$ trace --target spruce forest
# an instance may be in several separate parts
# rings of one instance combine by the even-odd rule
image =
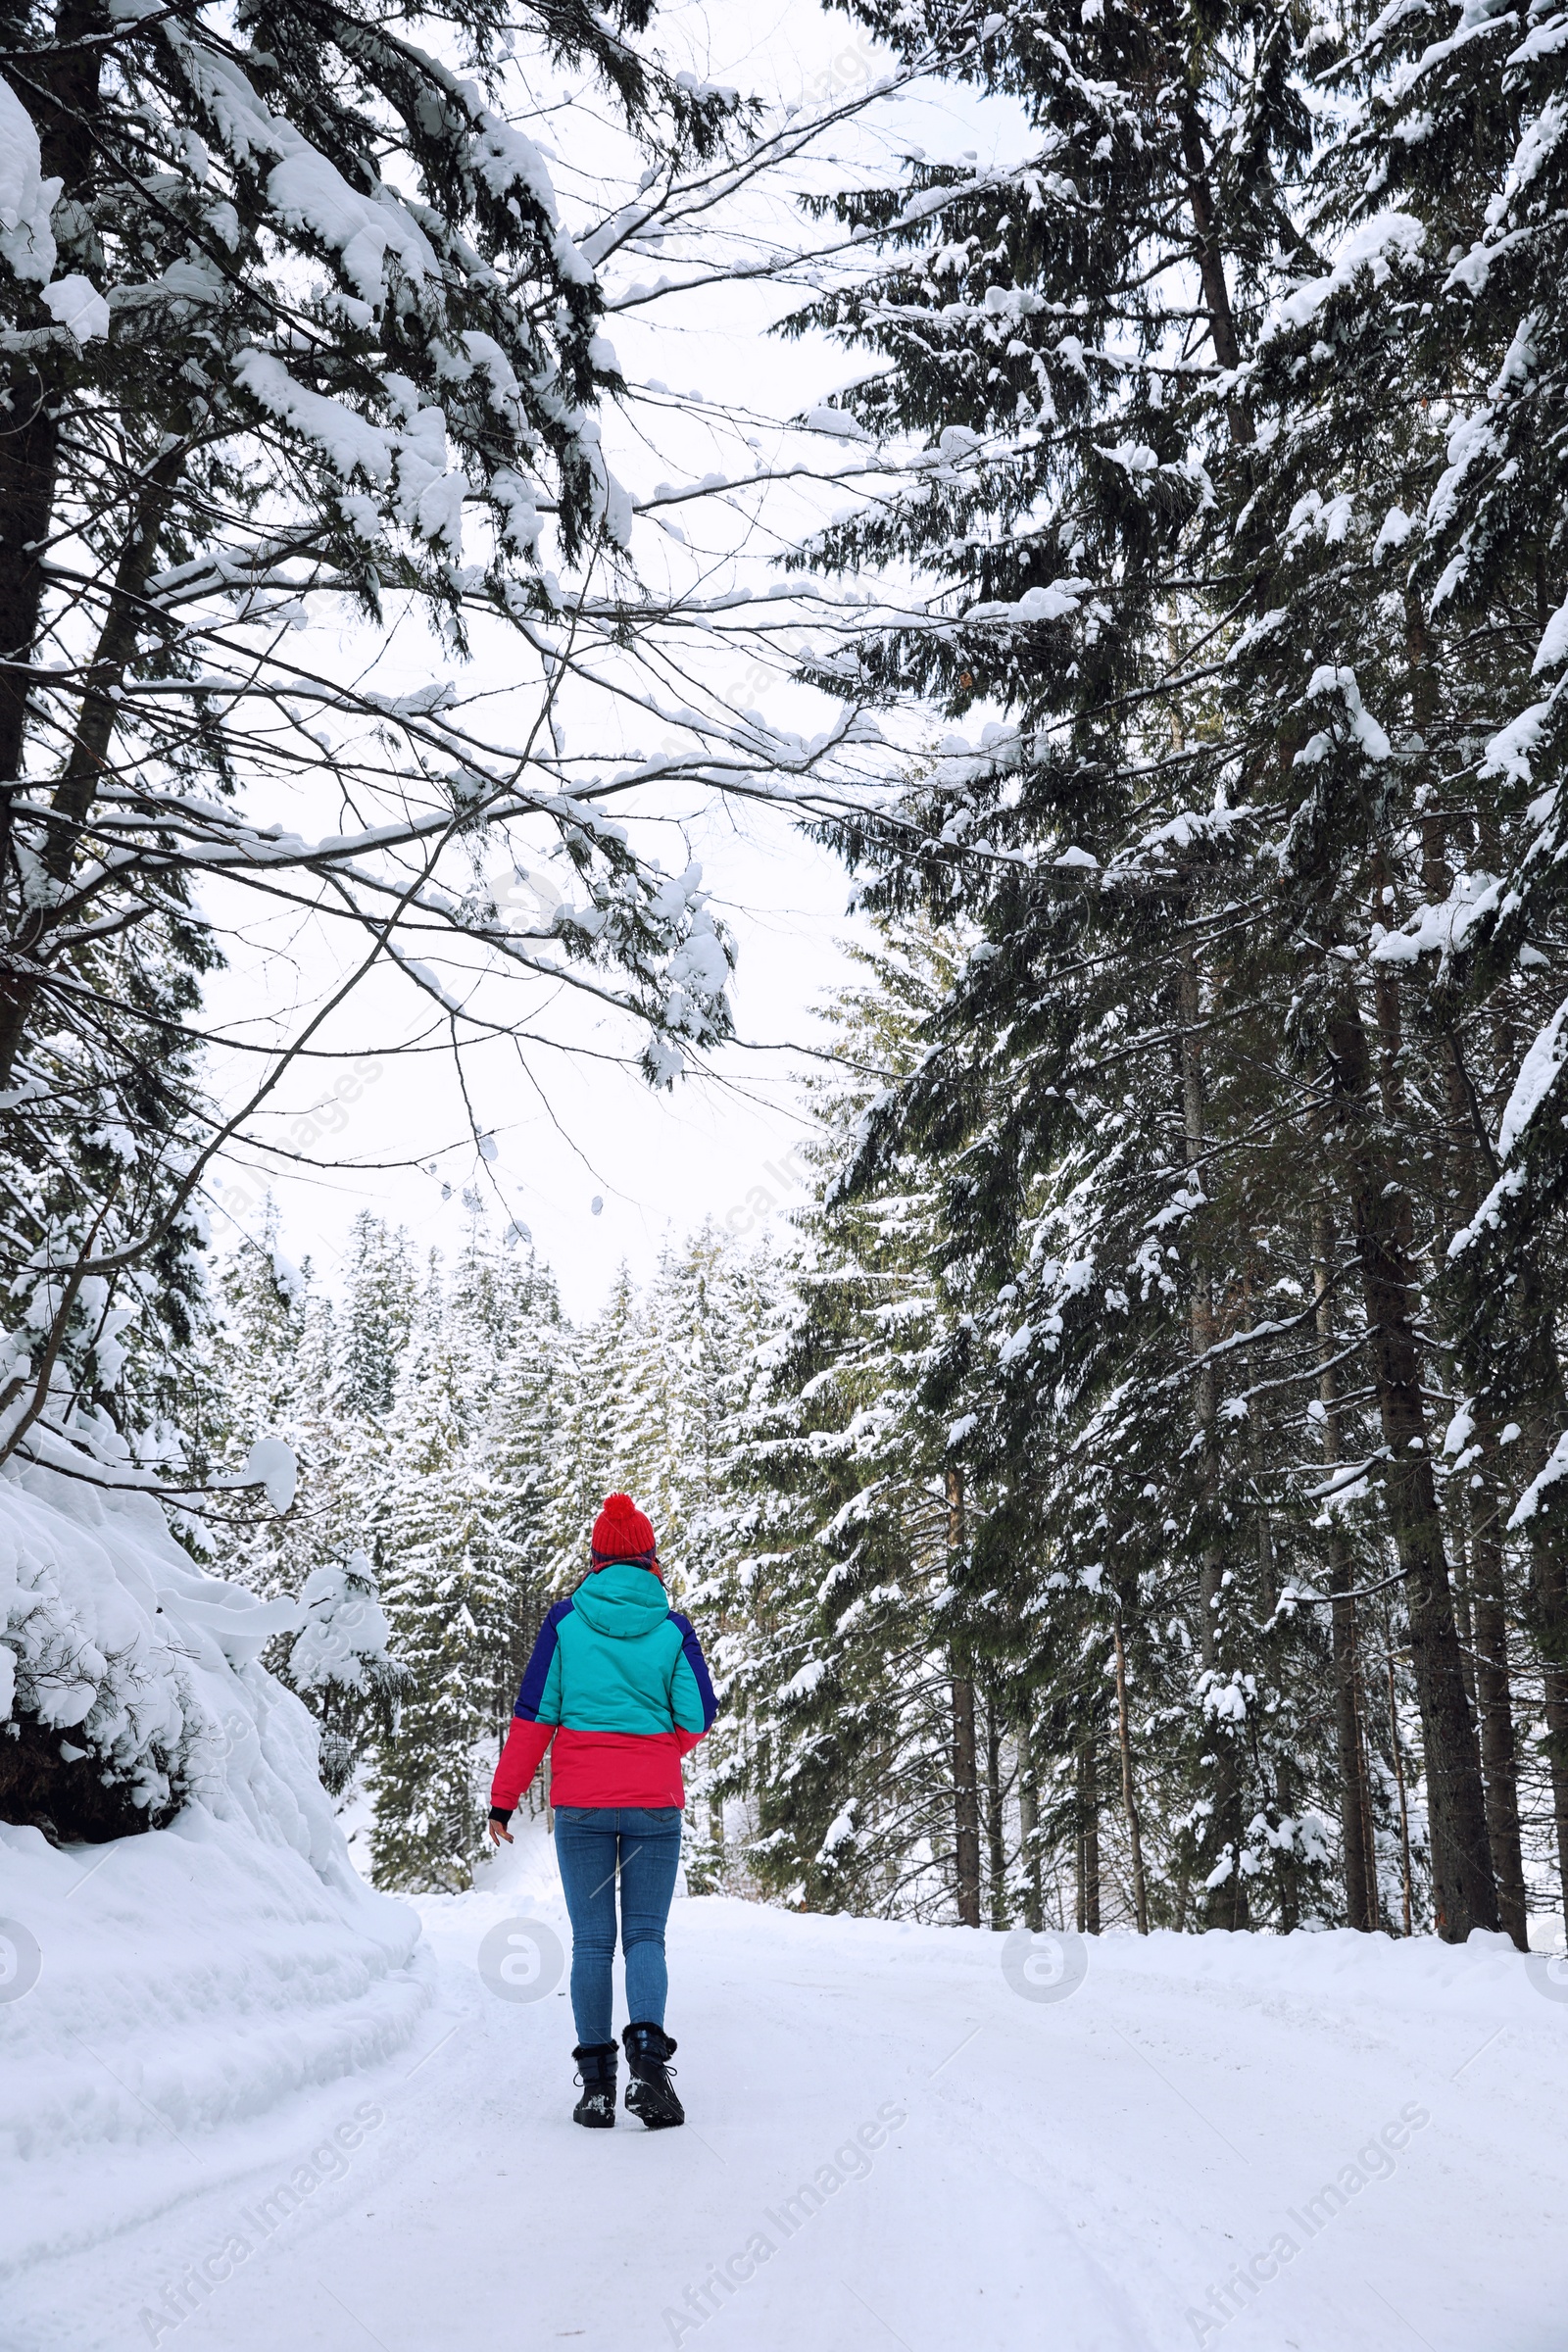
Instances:
[[[9,0],[0,10],[0,1466],[157,1496],[198,1564],[305,1613],[266,1657],[319,1720],[321,1773],[388,1889],[466,1889],[482,1849],[489,1776],[544,1611],[579,1581],[598,1503],[624,1487],[654,1518],[673,1596],[702,1624],[722,1711],[693,1769],[689,1883],[799,1908],[982,1926],[1527,1935],[1568,1884],[1568,27],[1561,0],[854,0],[858,68],[780,113],[671,61],[652,0],[374,10],[360,0]],[[655,1089],[697,1087],[730,1048],[738,915],[667,841],[695,804],[763,810],[843,878],[855,979],[821,992],[797,1092],[807,1187],[751,1233],[710,1219],[574,1321],[531,1238],[485,1188],[495,1142],[474,1113],[463,1245],[434,1254],[366,1206],[331,1282],[288,1264],[286,1222],[236,1236],[221,1172],[355,1167],[278,1127],[289,1086],[331,1088],[355,1004],[416,1006],[421,1055],[515,1047],[518,1093],[544,1063],[541,1005],[583,1005]],[[186,1732],[61,1613],[0,1578],[0,1810],[68,1834],[169,1819],[194,1770]],[[609,337],[616,317],[759,284],[774,298],[768,352],[805,345],[843,390],[773,421],[638,378]],[[326,946],[331,975],[265,1023],[211,1010],[268,922]],[[931,87],[1006,122],[1000,161],[935,159],[875,110]],[[643,482],[652,436],[699,416],[732,457],[689,481]],[[761,666],[755,710],[724,686],[738,660]]]

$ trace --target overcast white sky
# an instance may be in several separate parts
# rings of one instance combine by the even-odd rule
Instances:
[[[481,1161],[442,1034],[430,1031],[430,1004],[396,975],[374,980],[331,1032],[334,1049],[359,1055],[294,1083],[266,1131],[287,1150],[356,1167],[259,1173],[243,1152],[224,1165],[217,1199],[254,1235],[269,1181],[279,1205],[285,1253],[314,1259],[330,1286],[352,1217],[363,1206],[406,1226],[419,1248],[456,1251],[468,1225],[464,1191],[478,1186],[497,1230],[516,1218],[557,1272],[571,1314],[592,1314],[623,1257],[645,1279],[662,1243],[712,1216],[747,1239],[802,1198],[782,1161],[808,1129],[799,1104],[799,1058],[760,1049],[812,1038],[812,1008],[848,969],[838,942],[853,935],[847,872],[769,810],[705,808],[694,798],[658,847],[668,868],[693,856],[741,947],[733,998],[741,1046],[660,1096],[614,1058],[640,1046],[628,1023],[573,1005],[549,1007],[550,1047],[500,1039],[467,1049],[463,1069],[475,1124],[495,1137],[495,1158]],[[853,361],[825,344],[779,342],[765,328],[802,298],[797,290],[754,284],[620,317],[610,325],[624,373],[784,418],[856,373]],[[711,77],[755,90],[769,106],[801,100],[887,70],[860,30],[802,0],[739,9],[713,1],[663,15],[662,42]],[[310,919],[285,932],[273,921],[251,931],[209,1002],[237,1034],[262,1035],[270,1013],[317,1001],[340,967],[338,951]],[[912,141],[933,157],[989,156],[1018,135],[1014,119],[947,88],[878,107],[841,148],[863,164]],[[694,478],[712,463],[702,418],[662,419],[659,447],[639,446],[645,416],[605,431],[613,469],[640,493],[662,476]],[[454,672],[453,660],[407,620],[383,653],[378,678],[399,693]],[[736,576],[757,576],[773,546],[828,510],[780,491],[736,556]],[[735,700],[790,726],[821,726],[826,706],[736,678]],[[458,681],[506,695],[517,655],[497,633]],[[375,647],[362,632],[315,653],[359,667]],[[574,221],[573,158],[563,156],[557,172],[565,216]],[[640,524],[634,553],[645,564],[672,551]],[[219,1057],[220,1089],[238,1084],[239,1062]],[[771,199],[770,226],[790,235],[787,206]],[[220,1214],[214,1240],[221,1248],[234,1227]]]

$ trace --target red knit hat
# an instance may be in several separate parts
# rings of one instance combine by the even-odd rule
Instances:
[[[624,1561],[657,1569],[657,1544],[653,1525],[628,1494],[616,1493],[608,1496],[594,1526],[592,1537],[592,1556],[596,1565]]]

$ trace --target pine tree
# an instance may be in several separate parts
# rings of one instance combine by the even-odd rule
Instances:
[[[708,1220],[680,1246],[666,1245],[642,1314],[644,1371],[634,1393],[636,1486],[659,1533],[661,1562],[672,1601],[698,1622],[723,1716],[730,1704],[733,1639],[744,1642],[750,1619],[734,1605],[732,1578],[736,1546],[746,1539],[747,1507],[732,1486],[742,1447],[756,1353],[772,1298],[772,1270],[765,1249],[745,1254]],[[684,1868],[693,1891],[738,1886],[746,1881],[745,1859],[731,1853],[725,1823],[725,1798],[746,1788],[732,1743],[711,1733],[684,1766],[688,1797]]]
[[[543,1523],[553,1587],[558,1593],[570,1590],[589,1569],[592,1525],[607,1494],[618,1488],[632,1492],[637,1473],[637,1445],[645,1430],[645,1418],[635,1400],[648,1398],[642,1380],[640,1308],[627,1266],[620,1264],[603,1309],[576,1337],[562,1386],[558,1458]]]
[[[511,1307],[512,1339],[483,1420],[478,1446],[491,1540],[505,1579],[507,1621],[506,1638],[495,1645],[496,1682],[490,1696],[490,1729],[498,1744],[505,1740],[522,1672],[543,1618],[559,1592],[551,1527],[551,1502],[561,1463],[572,1344],[553,1276],[531,1251],[515,1266]]]
[[[968,172],[912,160],[900,188],[847,191],[828,207],[879,246],[880,269],[802,314],[883,362],[843,403],[899,461],[886,494],[818,537],[801,560],[858,571],[913,564],[937,582],[933,606],[867,628],[812,673],[878,698],[1003,710],[976,745],[949,737],[891,817],[825,828],[874,873],[873,904],[960,908],[984,933],[928,1032],[929,1054],[866,1120],[853,1182],[874,1189],[908,1152],[958,1155],[949,1252],[985,1271],[977,1328],[998,1374],[974,1434],[975,1466],[1008,1491],[973,1540],[1020,1553],[1065,1544],[1064,1584],[1106,1595],[1125,1684],[1146,1694],[1182,1886],[1214,1923],[1296,1919],[1326,1900],[1324,1818],[1338,1817],[1338,1869],[1355,1925],[1375,1923],[1398,1721],[1381,1758],[1368,1643],[1379,1631],[1416,1703],[1438,1930],[1524,1923],[1519,1781],[1508,1644],[1523,1629],[1542,1648],[1553,1798],[1565,1857],[1561,1566],[1544,1484],[1562,1415],[1550,1148],[1526,1135],[1542,1082],[1504,1118],[1524,1043],[1555,1073],[1550,809],[1530,762],[1554,757],[1553,611],[1563,592],[1554,437],[1540,422],[1556,390],[1557,245],[1556,47],[1482,41],[1479,80],[1424,9],[1379,24],[1364,48],[1310,12],[1236,8],[1210,24],[1112,9],[990,20],[964,70],[1018,98],[1038,129],[1037,151],[1016,169]],[[1301,100],[1310,59],[1334,93],[1344,135],[1314,146]],[[1507,1516],[1530,1546],[1531,1626],[1509,1626]],[[949,15],[869,8],[880,36],[909,46]],[[1438,1470],[1455,1404],[1470,1416],[1462,1475]],[[1073,1671],[1094,1713],[1102,1632]],[[1506,1429],[1531,1430],[1529,1454],[1505,1460]],[[1388,1629],[1358,1603],[1397,1594]]]
[[[750,1791],[758,1816],[750,1862],[762,1884],[811,1906],[945,1911],[978,1925],[981,1906],[981,1765],[976,1740],[976,1687],[993,1695],[992,1601],[973,1582],[963,1485],[965,1315],[944,1263],[943,1166],[905,1159],[853,1205],[831,1206],[831,1169],[858,1129],[880,1079],[910,1063],[918,1031],[954,974],[952,947],[914,931],[863,954],[867,985],[840,993],[829,1012],[852,1079],[817,1091],[825,1204],[808,1215],[801,1248],[784,1269],[789,1291],[766,1337],[761,1377],[730,1477],[742,1496],[767,1495],[745,1537],[732,1604],[744,1619],[731,1643],[736,1727],[726,1738],[729,1774]],[[1006,1912],[1010,1878],[1000,1784],[991,1813],[994,1911]],[[1002,1732],[1016,1725],[996,1691],[999,1776]]]
[[[484,1783],[503,1661],[513,1653],[506,1582],[486,1510],[477,1442],[496,1367],[485,1326],[460,1311],[433,1258],[420,1294],[387,1430],[393,1472],[379,1544],[382,1597],[397,1650],[411,1675],[411,1688],[395,1732],[378,1740],[372,1774],[375,1819],[371,1851],[376,1882],[394,1887],[466,1887],[483,1843]]]
[[[361,1211],[354,1219],[347,1251],[335,1401],[350,1417],[380,1419],[391,1409],[399,1365],[412,1326],[416,1286],[406,1234],[400,1228],[395,1235],[368,1211]]]

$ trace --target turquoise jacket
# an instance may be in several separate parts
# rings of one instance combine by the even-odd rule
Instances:
[[[522,1678],[508,1740],[495,1777],[491,1812],[509,1817],[553,1740],[552,1804],[572,1807],[669,1807],[685,1803],[680,1759],[707,1733],[716,1712],[716,1699],[695,1630],[685,1616],[671,1610],[658,1571],[633,1562],[613,1562],[592,1573],[572,1596],[550,1609]]]

